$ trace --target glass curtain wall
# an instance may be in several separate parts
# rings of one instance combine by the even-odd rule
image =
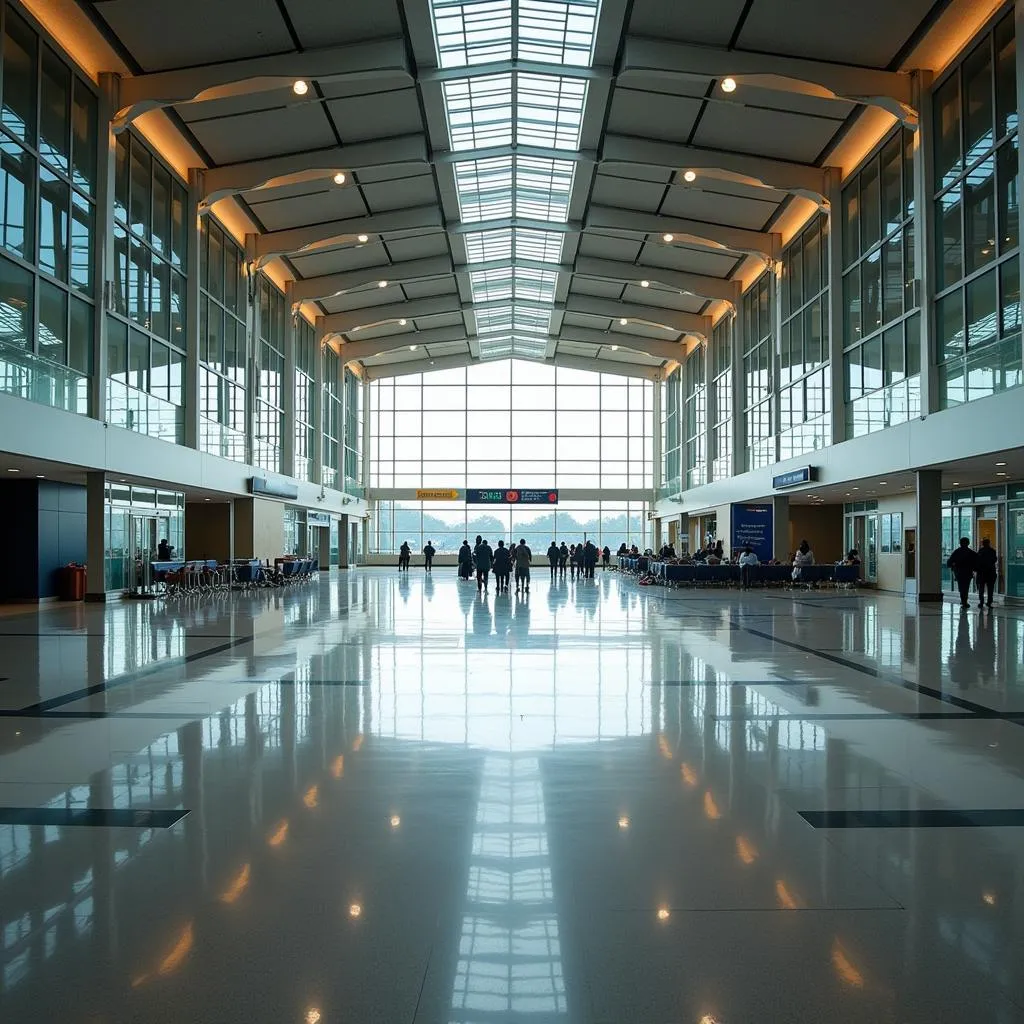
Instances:
[[[726,316],[719,320],[713,329],[709,355],[711,382],[711,409],[709,420],[713,434],[711,450],[712,454],[711,479],[715,481],[729,478],[733,473],[732,456],[732,386],[733,380],[731,333],[732,317]]]
[[[779,370],[778,395],[780,422],[779,457],[782,461],[821,448],[831,443],[828,317],[829,302],[828,243],[828,223],[825,215],[819,215],[783,253],[781,336],[779,346]]]
[[[541,508],[498,506],[491,508],[468,506],[463,502],[385,501],[377,501],[371,524],[371,551],[382,554],[396,554],[404,540],[408,542],[414,554],[420,552],[428,539],[441,554],[456,554],[464,538],[472,543],[477,534],[487,538],[493,548],[499,539],[505,539],[506,545],[523,538],[532,549],[535,564],[545,564],[544,553],[552,540],[573,544],[588,538],[600,547],[608,545],[614,553],[622,542],[644,550],[650,544],[646,502],[601,500],[562,502],[555,508]]]
[[[184,443],[184,370],[186,343],[185,291],[186,268],[186,189],[133,131],[121,134],[117,139],[113,230],[115,258],[112,311],[108,316],[108,376],[107,418],[110,423],[179,444]]]
[[[907,421],[920,414],[920,364],[921,322],[914,271],[913,134],[901,127],[893,132],[843,189],[843,311],[844,385],[846,409],[846,437],[856,437]]]
[[[317,440],[315,427],[318,409],[315,381],[315,361],[318,356],[315,329],[300,315],[295,330],[295,377],[294,476],[301,480],[312,481],[313,477],[315,444]],[[330,411],[329,377],[324,375],[324,411]],[[324,446],[324,464],[327,465],[328,441],[325,431]],[[337,458],[336,435],[335,433],[334,464],[336,470]],[[325,371],[328,362],[325,356]],[[337,356],[334,356],[336,369]]]
[[[681,408],[681,382],[683,374],[682,367],[676,367],[660,385],[662,393],[660,430],[662,435],[662,496],[678,495],[683,489],[681,465],[682,451],[680,406]]]
[[[744,383],[744,425],[746,448],[746,471],[754,470],[776,463],[776,441],[773,420],[773,370],[774,338],[771,299],[771,273],[766,271],[741,298],[741,321]]]
[[[89,413],[89,377],[93,371],[95,203],[97,175],[97,103],[93,91],[40,37],[31,24],[8,5],[0,4],[3,39],[0,63],[3,108],[0,117],[0,391],[43,404],[82,414]]]
[[[707,396],[706,379],[706,346],[699,345],[686,357],[684,380],[684,416],[687,483],[688,488],[696,487],[707,482],[706,465]]]
[[[371,487],[477,487],[650,488],[652,484],[652,382],[522,361],[501,361],[371,382]]]
[[[283,408],[285,305],[284,296],[265,276],[261,276],[258,283],[259,301],[259,341],[256,351],[256,385],[253,447],[253,465],[272,472],[281,472],[281,447],[284,415]]]
[[[933,357],[939,365],[939,398],[941,407],[951,407],[1020,385],[1022,379],[1020,329],[1018,133],[1014,24],[1012,10],[976,45],[934,91],[935,187],[936,348]]]
[[[323,403],[322,426],[322,442],[323,446],[322,465],[322,481],[325,486],[338,487],[341,466],[342,426],[342,373],[339,354],[329,345],[325,345],[322,351],[323,382],[321,392],[321,399]]]
[[[247,288],[242,251],[211,216],[202,217],[200,229],[199,394],[200,405],[199,444],[202,451],[239,462],[246,462],[247,312]]]
[[[344,372],[344,468],[344,478],[342,490],[355,496],[361,496],[364,485],[362,460],[363,456],[363,387],[361,379],[346,366]],[[373,423],[371,429],[375,431],[377,424]]]

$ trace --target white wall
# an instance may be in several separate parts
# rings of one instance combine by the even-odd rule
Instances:
[[[884,554],[880,549],[880,526],[879,528],[879,549],[877,575],[877,584],[880,589],[891,591],[901,592],[905,591],[905,552]],[[916,496],[914,492],[906,493],[878,499],[878,514],[902,513],[903,518],[902,529],[916,528]]]

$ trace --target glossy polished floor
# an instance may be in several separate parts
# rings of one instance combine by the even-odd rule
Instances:
[[[151,605],[67,606],[0,618],[0,1021],[397,1024],[894,1022],[1024,1022],[1024,616],[1009,609],[963,614],[950,604],[921,613],[895,596],[840,593],[696,593],[640,587],[612,572],[591,583],[550,583],[538,573],[530,597],[485,596],[441,568],[431,577],[375,569],[337,574],[289,591]]]

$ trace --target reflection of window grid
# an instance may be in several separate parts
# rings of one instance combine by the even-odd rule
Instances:
[[[518,0],[518,53],[519,59],[587,67],[591,61],[598,5],[597,0]]]
[[[747,470],[761,468],[776,462],[776,439],[772,413],[773,393],[772,367],[773,357],[773,331],[770,274],[765,272],[741,298],[741,310],[744,386],[744,412]]]
[[[512,57],[512,23],[511,0],[432,0],[432,10],[437,47],[441,68],[458,67],[508,59]]]
[[[513,138],[512,76],[507,74],[475,77],[443,82],[443,89],[452,151],[512,144]]]
[[[583,111],[588,85],[585,80],[549,75],[519,74],[516,84],[516,142],[523,145],[549,146],[557,149],[576,150],[579,145]]]

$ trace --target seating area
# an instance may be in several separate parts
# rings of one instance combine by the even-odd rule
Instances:
[[[741,568],[737,565],[672,564],[643,557],[619,556],[619,569],[645,579],[653,583],[674,587],[736,587],[741,585]],[[859,584],[859,565],[827,565],[804,566],[797,581],[792,579],[792,567],[788,565],[761,565],[750,568],[751,585],[759,587],[813,588],[826,587],[853,589]]]
[[[155,562],[151,565],[154,585],[161,596],[172,597],[285,586],[311,580],[319,574],[319,564],[317,558],[277,558],[272,566],[257,559],[237,559],[230,563],[219,563],[214,560]]]

